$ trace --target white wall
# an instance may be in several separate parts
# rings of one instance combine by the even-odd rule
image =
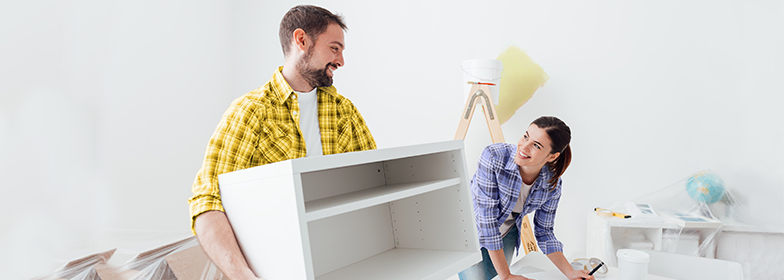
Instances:
[[[594,207],[639,196],[671,184],[698,170],[712,168],[733,188],[740,190],[747,206],[773,228],[784,231],[784,166],[780,160],[784,155],[784,6],[781,1],[661,1],[640,3],[624,1],[572,1],[556,3],[540,1],[401,1],[378,3],[371,1],[318,1],[314,3],[345,15],[349,30],[346,36],[346,66],[336,72],[335,86],[358,105],[381,148],[453,139],[463,105],[461,61],[472,58],[494,58],[511,44],[525,50],[552,78],[503,128],[507,143],[515,143],[532,119],[542,115],[558,115],[573,128],[574,161],[564,177],[565,188],[556,223],[556,235],[565,243],[567,256],[581,257],[585,250],[585,213]],[[209,136],[231,100],[263,84],[283,61],[276,33],[281,16],[296,2],[230,1],[156,1],[121,3],[82,0],[75,3],[46,2],[3,4],[0,8],[0,93],[0,187],[12,207],[0,231],[0,271],[14,279],[49,273],[65,259],[140,241],[155,233],[189,234],[187,200]],[[482,147],[490,142],[481,114],[476,114],[465,143],[471,171]],[[116,236],[133,230],[141,232],[122,241]]]
[[[186,237],[190,235],[187,199],[208,139],[232,98],[232,3],[211,1],[21,1],[0,5],[0,134],[0,188],[5,196],[3,220],[0,232],[0,279],[23,279],[52,272],[67,260],[116,247],[123,249],[138,247],[149,249],[163,244],[173,236]],[[144,239],[158,240],[155,245]]]
[[[507,142],[515,143],[532,119],[542,115],[557,115],[573,127],[574,162],[564,177],[565,189],[556,224],[556,235],[566,244],[566,255],[580,256],[585,250],[585,212],[598,206],[638,197],[676,182],[697,171],[710,168],[722,176],[729,186],[739,190],[751,212],[767,216],[766,225],[783,230],[784,166],[780,160],[784,154],[784,114],[784,22],[782,1],[662,1],[631,4],[627,1],[574,1],[567,3],[504,1],[483,2],[457,1],[400,1],[381,3],[322,1],[315,3],[344,14],[349,28],[347,35],[346,66],[338,71],[334,82],[342,94],[351,98],[359,106],[381,148],[452,139],[463,107],[460,61],[472,58],[494,58],[510,44],[523,48],[552,78],[503,128]],[[236,25],[235,73],[252,73],[253,78],[235,80],[235,94],[258,87],[282,61],[274,27],[292,3],[261,4],[254,1],[237,2],[237,18],[257,17],[261,23]],[[468,157],[472,163],[490,140],[481,115],[477,113],[466,141]]]

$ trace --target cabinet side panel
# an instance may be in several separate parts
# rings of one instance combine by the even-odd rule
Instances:
[[[395,201],[390,203],[391,212],[393,219],[393,226],[395,234],[395,243],[397,248],[423,249],[479,252],[478,242],[470,199],[467,189],[462,184],[451,187]]]
[[[384,167],[387,184],[396,184],[430,180],[454,178],[460,177],[464,172],[465,168],[462,162],[462,155],[461,150],[454,150],[450,151],[392,160],[384,162]]]
[[[317,277],[343,267],[389,250],[394,248],[391,220],[388,203],[379,205],[327,218],[314,221],[308,223],[309,234],[314,273]]]
[[[381,162],[376,162],[367,164],[331,169],[301,173],[303,192],[303,197],[305,202],[348,193],[380,186],[385,184],[383,165]]]
[[[259,180],[255,180],[232,184],[220,184],[222,201],[233,230],[247,261],[257,276],[270,280],[285,279],[307,279],[305,261],[303,253],[301,229],[298,214],[298,209],[293,178],[291,174]]]

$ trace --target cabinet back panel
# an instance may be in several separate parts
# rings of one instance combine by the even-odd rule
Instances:
[[[396,184],[439,179],[458,178],[464,171],[464,167],[462,161],[462,153],[459,151],[449,151],[419,156],[398,159],[384,162],[384,168],[386,175],[386,180],[387,184]]]
[[[391,202],[390,206],[395,234],[395,243],[397,248],[425,249],[463,251],[478,251],[478,239],[473,220],[473,213],[468,192],[458,185]]]
[[[380,162],[366,164],[302,173],[301,174],[303,190],[303,198],[305,202],[348,193],[380,186],[385,184],[383,164]]]
[[[379,205],[327,218],[314,221],[308,223],[309,236],[315,277],[317,277],[343,267],[394,248],[392,223],[388,203]]]

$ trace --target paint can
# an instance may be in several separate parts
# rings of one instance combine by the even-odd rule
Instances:
[[[621,249],[617,251],[616,255],[618,259],[619,274],[621,280],[633,280],[646,279],[648,272],[648,265],[650,261],[650,256],[646,253],[638,250],[630,249]]]
[[[501,61],[493,59],[471,59],[469,60],[464,60],[461,67],[463,72],[464,93],[463,96],[464,100],[468,100],[468,95],[472,85],[468,82],[479,83],[490,83],[495,85],[489,85],[490,93],[485,93],[491,95],[494,105],[497,105],[499,101],[499,95],[500,81],[503,71],[503,64]]]

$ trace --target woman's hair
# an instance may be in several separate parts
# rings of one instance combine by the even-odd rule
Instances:
[[[551,142],[551,154],[558,152],[561,154],[552,162],[546,164],[553,174],[552,178],[548,182],[554,189],[558,180],[569,166],[572,158],[572,152],[569,144],[571,139],[571,130],[564,122],[556,117],[550,116],[542,116],[533,121],[532,124],[534,124],[538,127],[545,130],[550,138]]]

